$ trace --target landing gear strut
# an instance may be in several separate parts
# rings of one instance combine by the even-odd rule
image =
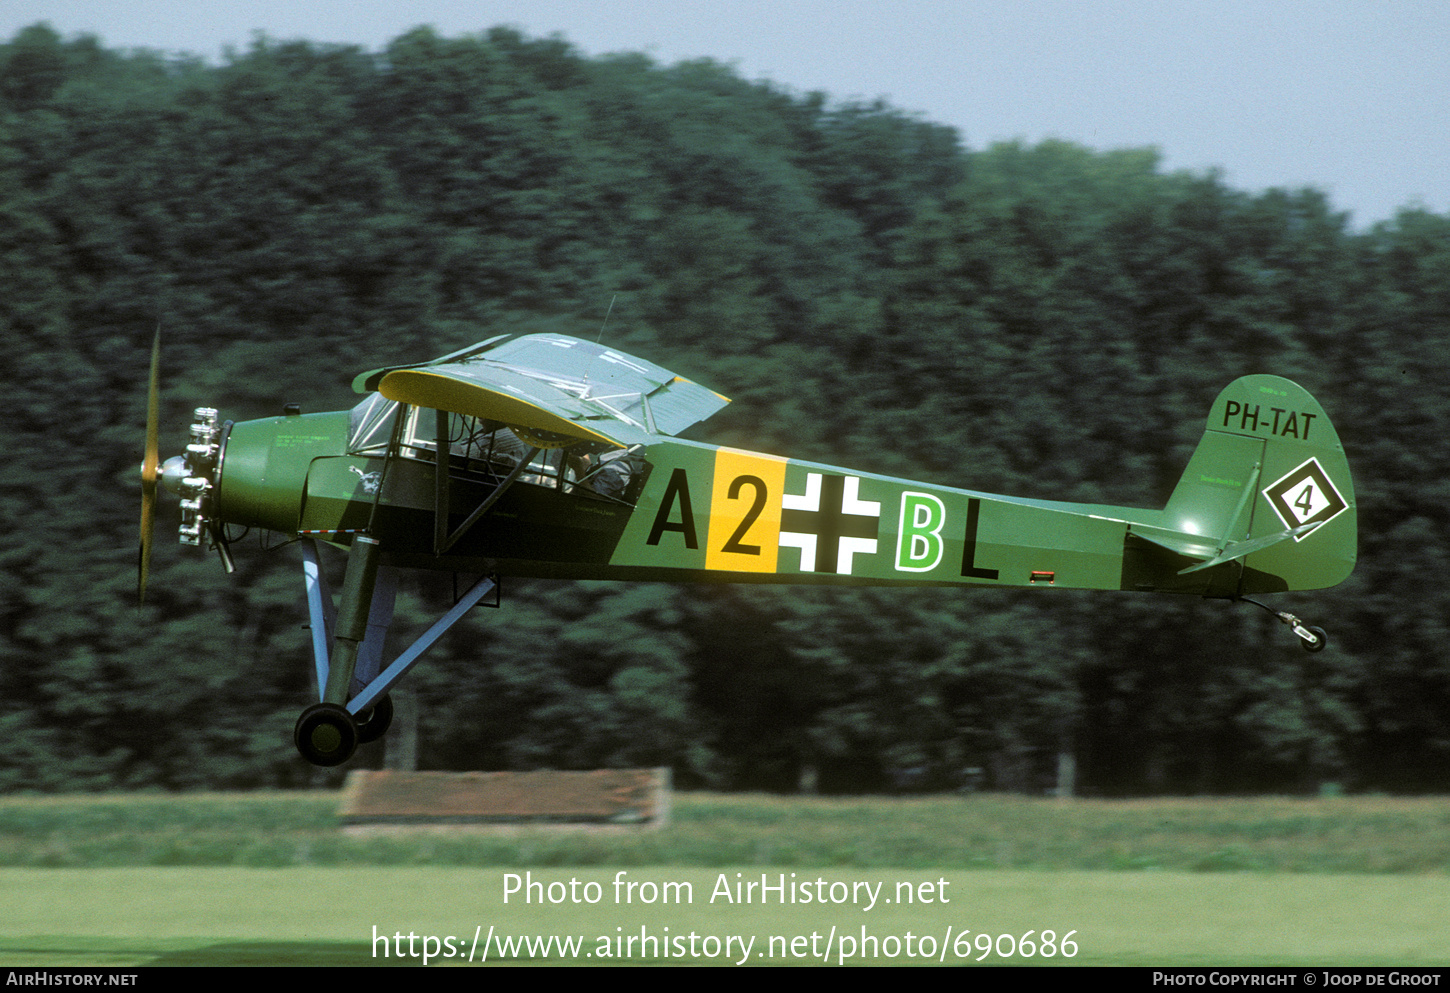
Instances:
[[[1277,610],[1270,606],[1250,597],[1239,598],[1260,607],[1273,614],[1283,623],[1290,626],[1296,636],[1301,639],[1301,646],[1307,651],[1313,653],[1321,651],[1327,646],[1327,635],[1324,629],[1316,626],[1307,626],[1293,614]]]
[[[395,569],[380,565],[376,543],[359,535],[349,553],[348,570],[340,605],[334,609],[314,539],[302,540],[303,564],[317,680],[321,701],[304,710],[295,727],[294,742],[304,758],[319,766],[337,766],[350,759],[359,745],[380,739],[391,725],[394,709],[388,692],[417,662],[423,654],[491,591],[497,590],[496,577],[483,576],[456,601],[455,605],[389,664],[384,665],[383,645],[392,617],[397,585]]]

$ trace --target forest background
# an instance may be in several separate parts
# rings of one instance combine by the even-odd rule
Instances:
[[[1147,506],[1164,504],[1220,387],[1245,372],[1284,374],[1313,391],[1334,419],[1356,472],[1361,563],[1345,585],[1276,601],[1330,631],[1330,649],[1311,656],[1266,612],[1220,601],[1087,593],[724,587],[506,581],[504,605],[447,637],[414,674],[422,768],[473,769],[670,765],[680,786],[825,791],[974,788],[1040,792],[1071,768],[1078,794],[1450,790],[1447,532],[1450,528],[1450,217],[1411,207],[1361,232],[1317,190],[1235,191],[1215,173],[1164,173],[1153,149],[1095,151],[1062,142],[966,149],[954,130],[893,109],[747,81],[709,60],[662,66],[639,54],[586,59],[561,39],[530,39],[507,29],[452,39],[418,28],[378,51],[262,39],[219,64],[104,47],[36,24],[0,47],[0,451],[0,790],[305,786],[338,781],[296,757],[290,729],[313,689],[296,551],[240,549],[238,574],[162,540],[144,609],[135,608],[136,526],[149,338],[164,329],[163,454],[181,450],[192,406],[215,405],[229,419],[352,406],[351,376],[379,364],[424,360],[504,331],[600,334],[616,346],[697,379],[735,402],[692,435],[718,443],[1000,493]],[[399,633],[419,632],[446,593],[423,584],[403,596]]]

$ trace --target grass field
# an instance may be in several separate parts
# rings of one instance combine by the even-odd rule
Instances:
[[[485,947],[490,960],[599,964],[601,959],[820,964],[824,961],[1160,965],[1450,965],[1450,801],[1371,798],[1056,802],[1003,797],[844,800],[679,794],[667,830],[636,834],[543,832],[349,838],[336,827],[336,794],[14,797],[0,803],[0,965],[277,964],[422,964],[454,964]],[[507,944],[524,937],[553,940],[544,949]]]

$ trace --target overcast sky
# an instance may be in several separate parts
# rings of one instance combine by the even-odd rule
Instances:
[[[1229,185],[1242,189],[1315,186],[1363,227],[1411,204],[1450,213],[1450,3],[1438,0],[850,0],[86,0],[0,0],[0,37],[10,39],[19,28],[44,19],[65,36],[91,32],[111,48],[142,47],[221,58],[225,46],[244,50],[258,30],[273,38],[352,43],[376,50],[418,23],[452,36],[510,23],[532,36],[561,35],[587,54],[640,50],[665,63],[706,56],[732,65],[746,78],[771,80],[800,92],[822,90],[839,99],[883,97],[896,107],[957,128],[969,149],[1008,139],[1064,138],[1100,149],[1156,145],[1169,169],[1223,168]]]

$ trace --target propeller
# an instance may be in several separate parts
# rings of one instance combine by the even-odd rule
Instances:
[[[142,504],[138,566],[138,606],[143,605],[153,542],[159,471],[159,390],[160,332],[159,327],[153,340],[147,400],[147,415],[145,451],[142,467]]]

